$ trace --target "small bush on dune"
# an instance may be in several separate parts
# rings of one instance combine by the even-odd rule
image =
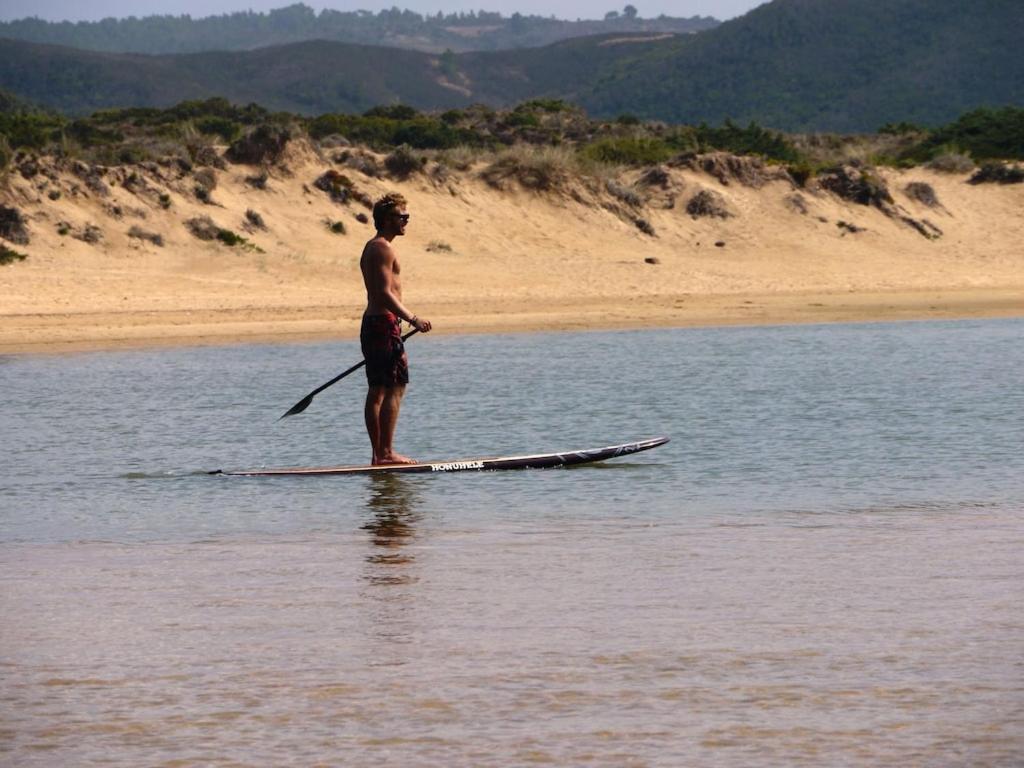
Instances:
[[[259,174],[245,177],[244,182],[256,189],[265,190],[267,187],[267,183],[269,179],[269,175],[265,168],[258,173]]]
[[[982,108],[966,113],[953,122],[937,129],[907,153],[910,159],[919,162],[927,160],[955,146],[957,152],[963,152],[978,160],[1024,159],[1024,108],[1014,107],[1005,107],[996,109]]]
[[[767,159],[785,162],[795,162],[801,159],[800,154],[790,140],[783,134],[763,128],[752,121],[745,129],[738,126],[727,119],[721,127],[712,127],[702,124],[695,129],[700,151],[719,150],[741,155],[759,155]]]
[[[220,116],[213,115],[200,118],[195,121],[195,126],[198,132],[204,135],[211,136],[216,136],[225,142],[230,143],[237,139],[241,133],[243,128],[242,124],[229,118]]]
[[[185,225],[192,234],[199,239],[205,241],[210,241],[217,238],[220,229],[209,216],[202,216],[186,220]]]
[[[231,144],[226,153],[226,157],[232,162],[239,164],[259,165],[276,162],[283,152],[287,144],[292,139],[292,132],[289,128],[265,123],[257,127]]]
[[[652,138],[605,138],[592,143],[582,148],[581,153],[587,159],[604,163],[633,166],[656,165],[669,159],[674,153],[673,148],[662,139]]]
[[[656,233],[652,225],[644,218],[637,217],[634,222],[638,229],[645,234],[652,237],[656,237]]]
[[[481,177],[492,187],[503,188],[505,181],[514,180],[525,188],[540,191],[546,191],[558,188],[566,182],[570,173],[578,172],[579,168],[575,155],[571,150],[560,147],[535,147],[524,145],[514,145],[497,156],[481,173]]]
[[[216,236],[216,239],[229,246],[233,246],[245,243],[247,242],[245,238],[227,229],[219,229]]]
[[[957,174],[968,173],[974,170],[976,166],[974,162],[968,155],[954,151],[947,151],[937,155],[927,162],[926,165],[929,169],[945,173]]]
[[[342,165],[372,178],[376,178],[381,176],[381,169],[375,157],[367,152],[356,150],[354,151],[347,150],[338,153],[332,158],[334,162]]]
[[[967,183],[975,185],[985,183],[1012,184],[1024,183],[1024,168],[1014,165],[995,163],[987,163],[971,176]]]
[[[24,261],[27,257],[26,255],[13,250],[2,244],[0,244],[0,265],[7,265],[19,261]]]
[[[818,177],[821,187],[843,199],[862,205],[883,208],[887,205],[891,205],[894,201],[883,179],[869,170],[861,170],[847,166],[841,166],[827,170]]]
[[[30,239],[24,215],[16,208],[0,205],[0,237],[19,245],[27,245]]]
[[[241,246],[248,250],[263,252],[260,248],[245,238],[230,230],[220,227],[208,215],[187,220],[184,224],[194,236],[203,241],[218,241],[230,247]]]
[[[14,154],[6,136],[0,133],[0,174],[6,172],[11,164]]]
[[[613,179],[609,179],[606,183],[606,189],[613,197],[630,206],[638,208],[643,206],[644,201],[640,194],[630,187],[628,187]]]
[[[212,204],[212,191],[216,188],[217,184],[216,176],[212,169],[208,168],[203,168],[195,172],[194,177],[196,184],[194,188],[194,193],[197,199],[204,203],[208,204]]]
[[[813,176],[815,172],[814,167],[808,162],[804,161],[791,164],[787,167],[787,171],[795,184],[802,189]]]
[[[711,190],[704,189],[697,192],[689,201],[686,208],[687,213],[696,218],[700,217],[727,218],[732,216],[728,209],[722,196]]]
[[[479,148],[466,145],[462,145],[448,150],[443,150],[440,154],[446,165],[459,171],[467,171],[484,157],[485,151]]]
[[[345,205],[354,192],[354,186],[351,180],[346,176],[332,169],[324,173],[313,182],[314,187],[328,193],[332,201],[337,202]]]
[[[933,208],[939,207],[939,202],[933,187],[927,183],[921,182],[911,182],[906,185],[904,189],[905,194],[910,198],[928,207]]]
[[[247,224],[258,229],[264,230],[266,227],[263,217],[259,213],[252,209],[246,209],[245,216]]]
[[[426,158],[413,152],[411,147],[403,143],[387,156],[384,161],[385,168],[393,178],[404,179],[415,173],[421,172],[426,162]]]
[[[164,243],[162,236],[158,233],[153,233],[145,230],[137,226],[132,226],[128,233],[129,237],[146,241],[153,243],[155,245],[162,247]]]
[[[333,149],[346,148],[351,146],[351,142],[345,137],[339,134],[329,134],[319,139],[317,143],[321,149]]]
[[[408,120],[413,119],[419,116],[419,112],[414,108],[410,106],[402,104],[394,104],[390,105],[376,106],[364,112],[364,117],[377,117],[394,120]]]

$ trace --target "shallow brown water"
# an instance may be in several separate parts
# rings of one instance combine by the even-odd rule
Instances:
[[[1024,514],[1000,509],[876,510],[647,524],[624,520],[532,526],[520,522],[483,528],[426,520],[385,504],[367,515],[363,530],[350,536],[273,537],[186,544],[29,544],[6,546],[3,555],[5,623],[4,749],[17,765],[631,765],[1013,765],[1024,749],[1022,626]]]

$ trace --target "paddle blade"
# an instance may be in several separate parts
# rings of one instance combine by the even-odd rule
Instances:
[[[295,415],[300,413],[307,409],[312,402],[313,396],[308,394],[307,396],[294,405],[277,420],[281,420],[289,416]]]

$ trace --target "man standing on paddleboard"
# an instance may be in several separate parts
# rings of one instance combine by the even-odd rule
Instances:
[[[367,307],[363,316],[360,337],[368,383],[368,390],[365,407],[365,421],[372,448],[372,465],[412,463],[416,461],[394,452],[393,441],[403,395],[409,379],[408,364],[401,335],[401,322],[405,321],[418,331],[426,333],[432,329],[431,323],[416,316],[403,305],[399,263],[392,243],[395,238],[404,234],[410,217],[407,211],[407,202],[401,194],[390,193],[375,202],[372,213],[377,234],[364,246],[360,266],[367,293]]]

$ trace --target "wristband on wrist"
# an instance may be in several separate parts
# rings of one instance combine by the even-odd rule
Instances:
[[[414,315],[408,319],[408,323],[411,325],[415,326],[417,324],[418,320],[418,316]]]

